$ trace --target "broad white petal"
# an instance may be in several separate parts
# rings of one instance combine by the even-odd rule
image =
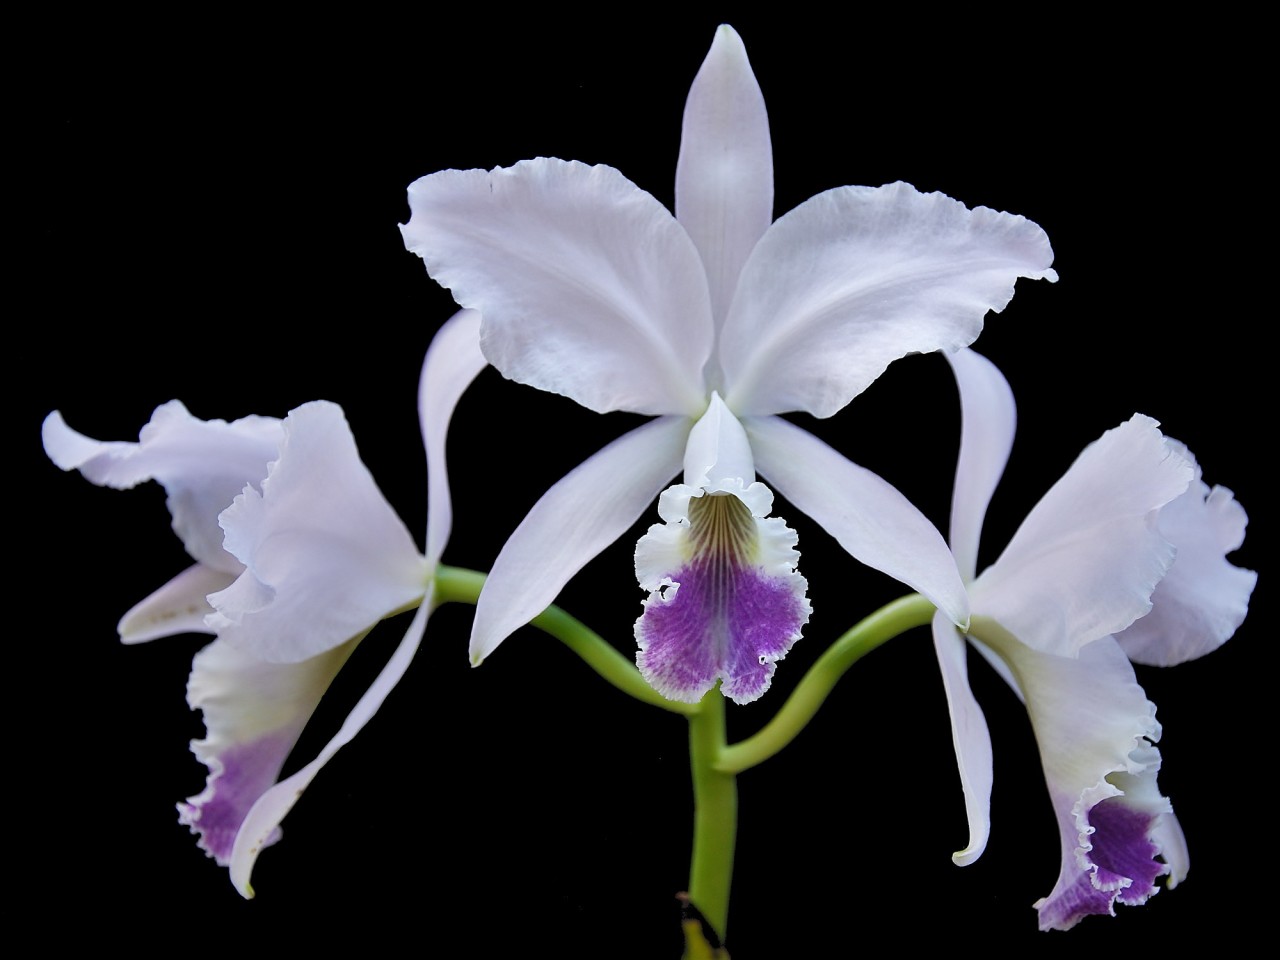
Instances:
[[[1249,601],[1258,574],[1232,565],[1225,556],[1242,545],[1248,516],[1229,490],[1218,485],[1211,489],[1200,479],[1199,466],[1189,490],[1159,510],[1158,532],[1177,549],[1173,564],[1152,595],[1152,610],[1115,638],[1133,661],[1162,667],[1197,658],[1217,648],[1234,634],[1247,614]],[[1179,443],[1176,447],[1195,463],[1189,452]]]
[[[383,496],[359,456],[341,407],[319,400],[293,410],[284,423],[285,439],[260,492],[249,486],[221,516],[227,549],[247,567],[232,586],[208,598],[217,611],[208,621],[220,636],[258,658],[275,662],[299,662],[340,644],[392,613],[417,601],[423,594],[430,570],[405,527]]]
[[[676,176],[676,216],[698,249],[708,277],[713,313],[718,325],[723,323],[744,263],[772,220],[773,194],[772,149],[765,103],[739,35],[727,24],[718,27],[711,48],[692,84],[686,104]]]
[[[94,484],[125,490],[152,478],[165,486],[174,529],[191,556],[202,564],[225,572],[240,572],[240,564],[223,550],[223,535],[217,517],[248,484],[258,485],[267,474],[267,464],[275,458],[283,435],[279,419],[251,416],[230,423],[220,420],[203,421],[194,417],[176,399],[158,408],[141,432],[139,442],[99,442],[71,430],[56,410],[47,417],[41,430],[45,449],[52,460],[64,470],[77,469]]]
[[[446,322],[435,335],[425,357],[419,385],[419,412],[428,469],[428,511],[426,541],[426,560],[433,567],[438,562],[451,531],[452,509],[445,454],[448,426],[460,397],[487,363],[479,347],[480,315],[474,311],[462,310]]]
[[[745,419],[758,470],[777,491],[821,525],[856,559],[913,587],[943,611],[954,624],[967,628],[969,613],[968,597],[953,556],[940,533],[897,489],[873,473],[853,463],[809,433],[776,417]]]
[[[953,741],[966,808],[969,832],[967,847],[953,854],[953,861],[962,866],[975,862],[985,850],[990,832],[990,802],[993,780],[992,746],[985,716],[969,688],[966,641],[940,610],[932,620],[933,638],[948,704]]]
[[[873,382],[892,361],[913,352],[951,351],[971,343],[980,333],[987,311],[1001,311],[1012,297],[1017,277],[1056,279],[1049,240],[1038,226],[1024,218],[979,207],[972,210],[939,193],[921,194],[908,184],[898,183],[882,187],[843,187],[817,195],[777,220],[761,239],[745,265],[722,334],[719,353],[725,377],[727,404],[741,415],[806,411],[821,418],[832,415]]]
[[[691,424],[686,418],[670,417],[648,423],[619,438],[571,471],[542,496],[505,544],[494,563],[477,604],[470,646],[472,663],[478,664],[505,639],[551,604],[565,584],[591,559],[622,535],[636,521],[678,471]]]
[[[248,812],[235,839],[230,865],[231,881],[244,897],[254,896],[250,881],[251,871],[259,853],[277,837],[279,824],[325,764],[365,726],[406,672],[421,642],[433,603],[430,589],[416,612],[405,636],[384,668],[350,713],[339,731],[314,760],[261,795]]]
[[[1069,655],[1100,637],[1123,630],[1151,608],[1151,594],[1173,560],[1174,549],[1155,529],[1155,511],[1186,491],[1193,474],[1191,463],[1166,442],[1153,419],[1138,415],[1089,445],[1028,515],[999,559],[971,587],[974,613],[992,617],[1028,645],[1043,652]]]
[[[1023,692],[1036,735],[1049,794],[1057,817],[1062,844],[1062,866],[1054,891],[1036,903],[1042,929],[1068,929],[1088,914],[1114,914],[1114,903],[1140,904],[1156,891],[1156,878],[1173,872],[1175,881],[1185,875],[1186,852],[1169,803],[1159,792],[1155,781],[1161,758],[1154,745],[1161,733],[1155,710],[1136,681],[1129,660],[1110,636],[1085,646],[1076,657],[1036,652],[990,621],[975,617],[974,633],[1008,662]],[[1168,865],[1154,858],[1165,855]]]
[[[184,571],[125,613],[117,625],[120,637],[123,643],[137,643],[185,633],[210,634],[215,632],[205,623],[205,618],[214,611],[206,599],[209,594],[225,589],[235,580],[237,575],[197,564]]]
[[[412,219],[401,228],[407,248],[422,257],[432,278],[452,291],[459,304],[482,313],[482,348],[488,360],[508,378],[571,398],[597,412],[619,409],[642,413],[697,415],[706,403],[701,371],[712,349],[713,329],[706,275],[693,241],[665,208],[613,168],[542,158],[494,170],[445,171],[421,178],[408,188]]]
[[[192,753],[210,769],[204,791],[178,806],[180,821],[199,837],[199,845],[223,867],[231,863],[234,841],[253,804],[275,784],[281,769],[323,695],[359,640],[354,640],[300,663],[278,664],[263,662],[218,638],[195,656],[186,695],[191,709],[203,711],[207,736],[191,742]],[[265,842],[273,842],[279,834],[275,830]]]
[[[981,530],[988,505],[1008,460],[1016,428],[1016,407],[1010,386],[999,370],[988,360],[966,348],[947,357],[957,381],[961,400],[962,422],[961,440],[953,495],[950,528],[950,544],[963,577],[969,582],[975,578]]]

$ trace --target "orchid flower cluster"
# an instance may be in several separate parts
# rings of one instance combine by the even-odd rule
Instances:
[[[1225,559],[1242,541],[1247,517],[1228,489],[1208,486],[1192,453],[1140,414],[1101,435],[1042,497],[992,566],[977,570],[980,529],[1014,442],[1015,399],[1001,371],[970,348],[989,314],[1010,303],[1017,279],[1056,281],[1049,238],[1034,222],[904,185],[832,188],[774,220],[772,153],[765,103],[738,34],[720,27],[685,105],[673,214],[614,168],[539,157],[502,169],[435,172],[411,184],[404,242],[462,308],[437,333],[423,365],[418,404],[428,465],[429,517],[422,552],[361,461],[341,407],[320,400],[285,416],[201,421],[175,400],[158,408],[136,442],[99,442],[73,431],[56,411],[43,424],[44,449],[57,466],[116,489],[157,480],[192,564],[125,614],[118,631],[127,644],[188,632],[214,637],[194,658],[187,697],[208,731],[191,749],[209,771],[204,791],[179,805],[179,816],[247,898],[255,859],[281,836],[281,822],[331,757],[358,733],[401,679],[422,643],[429,615],[444,601],[476,604],[469,654],[477,666],[529,622],[560,637],[610,684],[689,719],[696,817],[686,928],[691,956],[719,948],[728,927],[738,774],[776,754],[798,734],[855,661],[894,636],[929,624],[945,690],[970,836],[955,863],[974,863],[987,847],[993,774],[991,738],[966,674],[971,646],[1027,706],[1062,843],[1059,881],[1036,905],[1041,929],[1064,929],[1179,883],[1189,866],[1179,821],[1157,785],[1160,727],[1131,664],[1173,665],[1209,653],[1242,623],[1257,576]],[[449,421],[460,398],[487,364],[515,382],[568,397],[595,412],[626,411],[653,417],[572,469],[537,501],[483,576],[442,564],[453,517],[444,455]],[[947,537],[893,486],[783,416],[833,417],[905,355],[945,354],[960,392],[962,433]],[[757,735],[727,744],[725,706],[766,699],[778,664],[806,632],[812,606],[794,530],[773,512],[775,494],[826,530],[852,558],[903,583],[912,591],[835,639]],[[634,661],[552,605],[568,581],[654,508],[659,519],[635,545],[635,574],[645,598],[634,628]],[[280,774],[325,691],[361,640],[381,620],[416,610],[400,645],[331,741],[288,778]],[[435,651],[461,650],[461,638],[431,637]]]

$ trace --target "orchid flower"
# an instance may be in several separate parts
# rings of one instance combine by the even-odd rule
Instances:
[[[444,438],[456,402],[485,363],[478,350],[478,318],[465,310],[440,329],[425,361],[419,391],[419,408],[429,467],[429,517],[424,556],[361,462],[341,407],[321,400],[298,407],[284,419],[250,417],[232,422],[197,420],[176,400],[158,408],[136,442],[97,442],[70,429],[56,410],[43,423],[44,450],[61,469],[76,469],[96,484],[123,489],[154,478],[165,487],[175,530],[196,563],[126,613],[118,628],[123,642],[131,643],[191,632],[217,635],[194,659],[188,686],[188,704],[204,713],[206,737],[192,742],[193,754],[209,768],[205,790],[179,806],[180,820],[198,836],[199,846],[226,867],[240,893],[251,897],[250,872],[260,851],[280,837],[279,824],[326,762],[366,724],[405,672],[423,636],[432,605],[432,578],[451,526],[450,498],[444,468]],[[360,640],[381,620],[416,605],[419,610],[396,651],[319,756],[279,783],[280,771],[324,693]]]
[[[907,184],[829,189],[773,222],[772,150],[764,100],[737,33],[722,25],[689,92],[677,169],[675,215],[613,168],[540,157],[505,169],[439,172],[411,184],[405,243],[460,303],[482,313],[482,349],[489,362],[510,379],[569,397],[595,411],[626,410],[659,418],[619,438],[564,477],[541,498],[501,550],[479,601],[470,646],[475,664],[550,603],[573,575],[632,525],[658,494],[660,519],[636,547],[636,574],[649,596],[636,626],[639,669],[667,698],[695,703],[716,684],[737,703],[759,698],[810,614],[793,531],[769,514],[774,494],[755,474],[820,523],[856,558],[919,589],[960,626],[968,623],[968,601],[942,537],[895,488],[776,415],[796,410],[828,418],[869,386],[893,360],[913,352],[959,348],[978,336],[986,313],[1009,303],[1017,277],[1056,279],[1045,232],[1026,219],[915,190]],[[682,483],[667,486],[683,466]]]
[[[1187,847],[1170,803],[1157,790],[1159,724],[1127,658],[1166,665],[1199,655],[1227,640],[1243,620],[1256,575],[1224,559],[1243,539],[1246,515],[1226,488],[1208,489],[1186,447],[1164,437],[1152,419],[1137,415],[1091,444],[1029,514],[995,564],[977,576],[979,529],[1012,445],[1016,412],[1009,385],[992,363],[967,350],[949,357],[959,385],[963,411],[962,440],[954,490],[950,543],[968,587],[973,619],[967,638],[1021,697],[1030,714],[1062,840],[1062,868],[1053,892],[1036,903],[1042,929],[1068,929],[1088,914],[1114,914],[1114,903],[1140,904],[1156,891],[1155,879],[1166,874],[1171,888],[1187,875]],[[969,823],[969,845],[953,857],[961,865],[978,859],[988,840],[992,763],[989,730],[968,685],[964,637],[940,614],[934,617],[933,634],[946,690]]]

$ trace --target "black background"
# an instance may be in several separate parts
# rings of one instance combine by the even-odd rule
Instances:
[[[563,12],[537,18],[427,9],[395,22],[309,12],[289,23],[252,16],[40,23],[23,40],[17,145],[24,187],[16,320],[29,345],[9,348],[22,476],[35,490],[15,496],[20,574],[9,689],[19,773],[10,783],[20,926],[50,903],[67,919],[63,940],[178,947],[156,917],[186,924],[185,942],[299,947],[358,941],[375,951],[468,942],[452,955],[678,956],[674,893],[686,884],[690,813],[684,722],[615,694],[550,637],[522,630],[476,671],[466,661],[469,610],[446,608],[433,618],[419,659],[378,716],[319,776],[255,871],[256,901],[244,903],[176,821],[172,803],[201,789],[204,772],[186,750],[202,728],[182,697],[196,637],[125,648],[114,640],[117,617],[187,563],[155,485],[120,494],[61,473],[38,454],[38,422],[54,407],[92,437],[132,440],[155,406],[176,396],[201,418],[277,415],[316,397],[343,404],[370,469],[413,531],[425,526],[425,474],[415,415],[416,376],[429,338],[453,307],[399,240],[408,182],[438,168],[494,167],[541,154],[613,165],[670,206],[683,99],[723,12],[639,15],[629,22]],[[1225,27],[1082,22],[1020,28],[877,14],[835,21],[788,14],[728,17],[741,32],[771,110],[778,214],[830,186],[898,180],[1035,219],[1054,241],[1059,284],[1021,282],[1012,306],[990,320],[977,347],[1002,365],[1020,401],[1020,435],[986,530],[986,563],[1084,445],[1137,410],[1158,417],[1251,512],[1250,541],[1235,559],[1258,569],[1267,530],[1262,458],[1273,448],[1250,283],[1262,259],[1248,232],[1262,213],[1248,49],[1210,69],[1206,55],[1236,42]],[[1024,711],[982,664],[973,670],[997,751],[991,847],[977,865],[959,870],[948,859],[966,835],[941,686],[926,630],[904,636],[854,668],[797,743],[741,780],[741,831],[729,940],[735,958],[836,955],[882,936],[929,945],[967,941],[1070,950],[1243,930],[1259,922],[1269,804],[1259,782],[1273,756],[1260,711],[1270,692],[1265,570],[1251,618],[1231,644],[1197,664],[1138,672],[1165,725],[1163,787],[1177,807],[1192,850],[1190,880],[1113,920],[1093,917],[1068,934],[1039,935],[1031,902],[1051,890],[1059,865],[1057,836]],[[449,447],[458,518],[446,560],[483,569],[536,498],[561,475],[640,418],[597,414],[485,372],[461,404]],[[944,525],[959,426],[953,385],[936,356],[905,358],[830,422],[795,418],[895,484]],[[776,511],[797,528],[815,616],[762,702],[730,712],[734,738],[762,724],[830,639],[901,589],[856,565],[816,526],[780,501]],[[654,512],[566,587],[562,603],[628,652],[639,604],[630,551]],[[340,679],[290,766],[314,756],[408,624],[383,626]]]

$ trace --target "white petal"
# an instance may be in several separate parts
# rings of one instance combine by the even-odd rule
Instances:
[[[252,416],[229,423],[221,420],[202,421],[192,416],[179,401],[172,401],[157,408],[148,424],[142,429],[139,442],[99,442],[71,430],[56,410],[47,417],[41,430],[45,448],[51,459],[64,470],[77,469],[94,484],[125,490],[153,478],[165,487],[174,528],[192,557],[206,566],[229,572],[240,572],[240,563],[223,551],[223,535],[217,517],[248,484],[256,485],[266,476],[268,463],[275,458],[283,435],[279,419]]]
[[[482,312],[482,347],[488,360],[508,378],[569,397],[595,411],[624,410],[650,414],[698,414],[706,402],[701,370],[711,351],[713,331],[705,271],[690,237],[663,206],[612,168],[541,158],[494,170],[445,171],[421,178],[408,188],[412,219],[401,228],[408,249],[422,256],[433,279],[451,290],[459,304]]]
[[[465,310],[457,313],[439,329],[427,352],[419,383],[419,411],[428,468],[428,512],[426,542],[426,559],[433,568],[440,558],[451,531],[452,509],[445,456],[448,426],[460,397],[487,363],[479,347],[480,316],[474,311]]]
[[[188,686],[188,702],[192,709],[204,711],[206,738],[191,742],[192,753],[210,769],[204,791],[178,807],[181,821],[200,837],[199,846],[224,866],[231,862],[234,841],[252,805],[275,784],[282,767],[327,688],[357,644],[357,639],[308,660],[287,664],[266,663],[218,639],[196,654]]]
[[[968,581],[975,579],[981,529],[990,500],[1007,463],[1016,428],[1016,406],[1009,384],[994,364],[968,349],[947,355],[956,378],[960,394],[962,413],[961,439],[952,504],[950,542],[962,575]]]
[[[953,623],[965,627],[968,623],[968,598],[952,554],[939,532],[897,489],[872,472],[852,463],[813,435],[780,419],[769,417],[744,420],[755,456],[757,469],[777,491],[826,529],[854,558],[913,587],[941,609]]]
[[[429,590],[403,639],[384,668],[353,709],[338,732],[314,760],[263,794],[250,809],[236,837],[230,864],[231,881],[246,898],[254,895],[249,878],[257,856],[277,835],[279,825],[323,766],[366,725],[407,670],[421,642],[432,606]]]
[[[634,523],[678,470],[690,427],[688,419],[673,417],[647,423],[618,439],[575,468],[542,496],[505,544],[493,566],[477,604],[470,649],[472,662],[478,664],[511,634],[549,606],[572,576]]]
[[[676,179],[676,216],[696,245],[707,271],[714,317],[722,324],[743,265],[772,220],[773,192],[772,150],[765,103],[739,35],[726,24],[717,29],[713,44],[692,84],[686,104]]]
[[[1168,801],[1159,794],[1155,780],[1161,758],[1153,745],[1161,733],[1153,707],[1136,681],[1130,663],[1113,639],[1106,637],[1084,647],[1077,656],[1061,656],[1034,651],[988,620],[974,618],[974,633],[1009,663],[1023,692],[1035,731],[1049,793],[1059,824],[1063,864],[1053,892],[1036,903],[1042,928],[1068,929],[1087,914],[1112,913],[1114,901],[1140,904],[1154,891],[1157,876],[1185,868],[1185,849]],[[1172,866],[1153,859],[1165,853]]]
[[[340,407],[322,400],[295,409],[285,421],[285,440],[260,493],[249,486],[222,515],[227,549],[245,564],[246,570],[232,586],[208,598],[217,611],[208,622],[224,638],[262,660],[293,663],[317,655],[370,628],[382,618],[420,599],[430,571],[404,526],[377,487],[360,458]]]
[[[722,333],[720,351],[729,406],[741,415],[805,411],[822,418],[833,414],[872,383],[892,361],[912,352],[959,349],[977,338],[988,310],[1001,311],[1012,297],[1017,277],[1054,279],[1051,248],[1043,230],[1026,219],[980,207],[971,210],[941,194],[921,194],[908,184],[899,183],[878,188],[844,187],[818,194],[775,222],[763,236],[745,266]]]
[[[1091,444],[1031,511],[997,562],[980,576],[971,589],[974,612],[993,617],[1022,641],[1038,651],[1069,655],[1096,639],[1124,629],[1150,609],[1152,592],[1173,559],[1173,549],[1154,528],[1155,511],[1182,493],[1192,478],[1192,465],[1165,441],[1153,419],[1137,415]]]
[[[214,611],[206,599],[209,594],[225,589],[236,579],[236,575],[197,564],[184,571],[128,611],[120,620],[117,630],[123,643],[137,643],[185,633],[210,634],[214,632],[205,622],[205,618]]]
[[[1225,556],[1242,545],[1248,517],[1228,489],[1216,485],[1212,490],[1201,480],[1198,465],[1190,488],[1159,511],[1158,532],[1177,548],[1173,565],[1152,594],[1152,610],[1116,637],[1129,657],[1139,663],[1166,666],[1197,658],[1217,648],[1233,635],[1247,614],[1248,602],[1257,579],[1256,572],[1233,566]],[[1177,443],[1177,449],[1194,462],[1186,448]]]
[[[986,848],[990,832],[990,802],[993,780],[992,746],[985,716],[970,690],[966,656],[967,644],[954,625],[939,611],[932,620],[933,637],[948,704],[953,742],[966,806],[969,834],[967,848],[953,853],[953,860],[959,865],[967,865],[976,861]]]

